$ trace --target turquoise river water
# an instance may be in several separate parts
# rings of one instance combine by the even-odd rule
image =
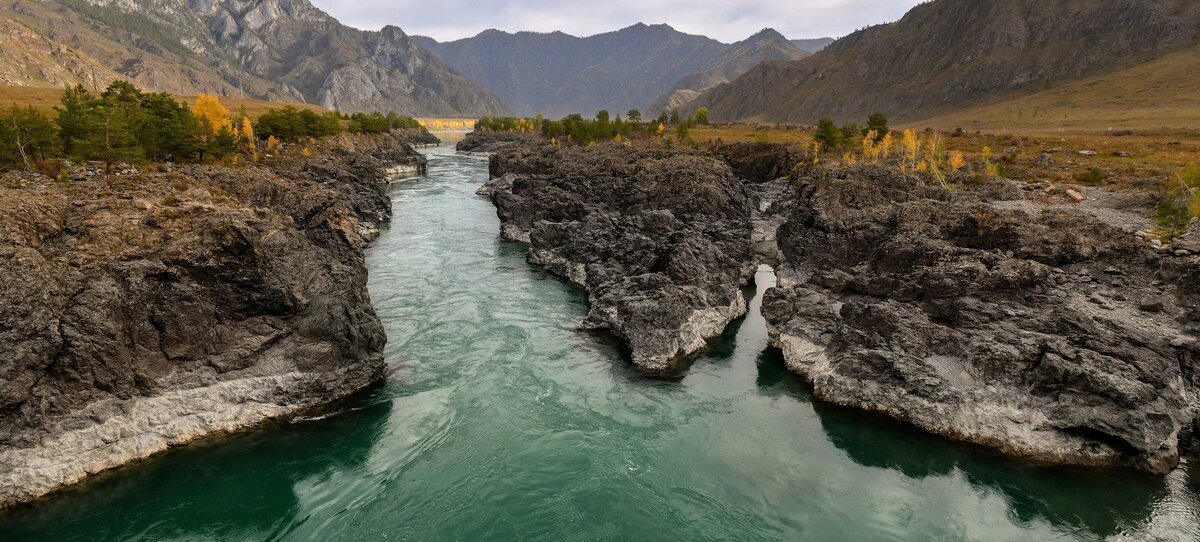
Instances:
[[[371,295],[390,337],[386,353],[393,371],[388,381],[329,413],[191,446],[115,471],[36,504],[0,514],[0,541],[117,540],[701,541],[706,540],[987,540],[1200,539],[1200,474],[1182,469],[1163,479],[1120,471],[1051,468],[1009,460],[982,449],[947,442],[887,420],[819,403],[770,350],[755,291],[750,316],[730,330],[724,341],[669,380],[640,377],[612,341],[574,329],[586,313],[586,298],[563,282],[524,263],[523,247],[501,241],[493,207],[473,192],[486,178],[486,161],[431,148],[429,175],[393,186],[395,219],[368,252]],[[760,272],[759,288],[769,287],[774,276]]]

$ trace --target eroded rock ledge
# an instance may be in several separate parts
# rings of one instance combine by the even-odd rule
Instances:
[[[961,184],[951,191],[888,166],[806,167],[787,148],[749,145],[692,150],[602,144],[585,150],[528,142],[492,156],[492,179],[479,192],[491,196],[502,222],[502,236],[529,243],[529,260],[587,290],[593,306],[585,325],[611,330],[630,345],[637,366],[664,372],[673,360],[695,351],[744,311],[737,289],[757,261],[775,264],[781,283],[765,295],[764,314],[790,369],[808,379],[821,400],[878,412],[949,438],[986,445],[1015,456],[1062,464],[1128,466],[1154,473],[1170,472],[1197,442],[1200,381],[1200,257],[1152,250],[1135,234],[1148,224],[1137,203],[1108,204],[1138,196],[1099,192],[1083,204],[1042,204],[1030,200],[1020,184],[1006,181]],[[791,180],[764,182],[784,172]]]
[[[1197,411],[1198,365],[1196,281],[1200,267],[1195,258],[1165,258],[1152,251],[1106,209],[1027,206],[1022,195],[987,186],[947,191],[885,167],[860,167],[848,169],[821,169],[799,178],[793,212],[778,234],[787,265],[782,269],[780,287],[767,293],[763,310],[790,369],[810,379],[819,398],[835,403],[880,412],[948,437],[990,446],[1016,456],[1077,465],[1126,465],[1156,473],[1169,472],[1179,463],[1181,442],[1192,438]]]
[[[705,348],[708,340],[721,335],[730,322],[746,313],[746,303],[738,287],[751,277],[750,231],[751,199],[724,162],[692,151],[607,144],[583,148],[534,143],[508,149],[491,158],[492,180],[479,191],[491,197],[502,221],[504,238],[530,243],[528,260],[588,291],[592,307],[583,326],[610,331],[627,343],[636,366],[651,372],[666,372],[673,361]]]
[[[384,172],[397,165],[423,165],[424,159],[399,137],[345,137],[326,145],[316,157],[240,168],[186,166],[137,180],[89,181],[0,191],[1,263],[6,279],[0,293],[0,417],[0,506],[28,501],[99,472],[210,435],[234,431],[342,398],[383,377],[382,351],[386,338],[367,294],[363,249],[391,213]]]

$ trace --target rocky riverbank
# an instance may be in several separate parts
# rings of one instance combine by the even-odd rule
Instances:
[[[463,154],[469,154],[486,155],[527,145],[534,145],[539,143],[541,138],[536,134],[530,134],[506,132],[478,132],[472,131],[456,144],[456,152]]]
[[[398,165],[423,166],[424,160],[402,137],[343,137],[323,143],[314,157],[273,160],[247,167],[181,166],[170,172],[0,189],[4,285],[0,287],[0,348],[10,354],[0,360],[0,507],[27,501],[100,472],[206,436],[235,431],[342,398],[384,377],[382,351],[386,338],[367,294],[363,249],[390,215],[390,201],[385,191],[387,170]]]
[[[1059,463],[1086,465],[1127,465],[1155,473],[1167,473],[1179,463],[1180,447],[1194,437],[1200,385],[1196,281],[1200,268],[1197,258],[1158,254],[1136,236],[1140,217],[1092,203],[1070,207],[1033,205],[1015,183],[994,183],[951,192],[885,167],[824,168],[799,177],[793,211],[778,235],[786,265],[781,271],[781,286],[768,293],[763,310],[790,369],[810,379],[819,398],[835,403],[880,412],[948,437],[994,447],[1012,455]]]
[[[752,202],[744,187],[725,163],[697,152],[606,144],[585,149],[542,142],[511,148],[491,158],[492,180],[480,190],[496,204],[506,239],[530,243],[528,259],[587,291],[592,307],[583,327],[609,331],[627,343],[636,366],[651,372],[666,372],[674,361],[703,349],[709,340],[720,336],[730,322],[746,313],[746,303],[739,289],[753,274],[750,245]]]
[[[635,365],[660,374],[719,334],[745,310],[738,290],[758,262],[776,266],[780,285],[767,294],[763,313],[790,369],[808,379],[822,400],[885,414],[947,437],[992,447],[1012,455],[1055,463],[1129,466],[1157,474],[1171,471],[1196,437],[1200,386],[1200,261],[1187,251],[1154,250],[1136,235],[1147,223],[1138,195],[1095,192],[1082,204],[1035,202],[1021,183],[1002,180],[964,184],[952,190],[886,166],[809,167],[791,150],[760,145],[729,146],[703,150],[609,144],[582,149],[527,141],[492,156],[491,179],[480,191],[496,204],[504,238],[530,243],[528,259],[588,291],[592,309],[584,326],[609,330],[629,344]]]

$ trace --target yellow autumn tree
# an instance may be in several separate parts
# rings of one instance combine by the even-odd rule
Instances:
[[[224,129],[233,130],[233,126],[230,117],[230,112],[219,100],[216,96],[212,96],[201,93],[197,98],[192,108],[193,113],[201,123],[207,135],[212,136],[218,134]]]
[[[915,168],[917,164],[917,158],[920,145],[918,138],[913,130],[904,130],[900,143],[902,151],[908,167]]]
[[[268,152],[274,152],[279,146],[280,142],[274,135],[270,135],[268,138],[266,143]]]
[[[247,117],[243,116],[242,119],[242,123],[241,134],[248,148],[253,149],[255,148],[257,143],[251,120]]]
[[[656,130],[656,134],[661,137],[662,137],[665,131],[665,126],[663,123],[659,123],[657,128]]]
[[[966,163],[963,153],[959,151],[953,151],[949,153],[948,164],[951,169],[955,171],[958,171],[965,167]]]
[[[877,142],[878,138],[878,132],[874,130],[869,130],[863,138],[861,143],[864,158],[873,162],[877,162],[880,154],[880,148]]]
[[[985,177],[994,177],[998,175],[998,166],[992,162],[992,152],[990,148],[985,146],[981,151]]]
[[[884,136],[879,144],[883,158],[888,158],[895,144],[893,133],[889,131]]]

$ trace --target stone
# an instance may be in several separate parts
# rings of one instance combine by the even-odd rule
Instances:
[[[0,249],[21,257],[0,259],[7,281],[0,285],[0,328],[14,332],[0,335],[0,376],[0,507],[31,500],[100,472],[205,437],[249,428],[269,419],[294,415],[352,394],[385,376],[382,352],[386,337],[367,294],[363,249],[391,213],[383,173],[391,165],[425,160],[399,138],[384,136],[344,136],[310,158],[253,167],[177,166],[175,174],[195,188],[180,193],[165,179],[129,185],[87,181],[65,193],[0,189],[0,227],[15,234],[0,239]],[[206,197],[208,193],[224,194],[217,202]]]
[[[1139,310],[1154,313],[1162,312],[1164,307],[1162,299],[1157,297],[1143,297],[1138,304]]]
[[[1081,156],[1089,157],[1093,157],[1098,156],[1099,153],[1095,151],[1089,150],[1082,150],[1077,153]]]

